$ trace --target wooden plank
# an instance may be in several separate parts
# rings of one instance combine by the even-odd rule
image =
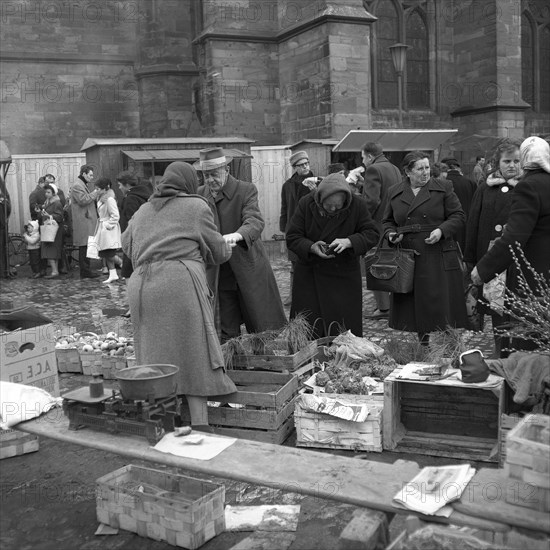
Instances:
[[[404,431],[404,429],[400,421],[401,412],[400,409],[399,390],[398,383],[386,379],[384,382],[384,412],[382,420],[383,426],[383,448],[389,450],[393,450],[398,443]]]
[[[418,466],[413,463],[395,465],[340,456],[327,457],[326,453],[243,440],[238,440],[219,455],[208,461],[179,457],[154,450],[145,439],[118,434],[112,434],[87,430],[69,431],[68,421],[59,409],[54,409],[39,418],[18,424],[17,430],[118,454],[133,459],[144,460],[214,476],[296,492],[307,495],[394,513],[412,513],[392,507],[392,497],[419,472]],[[508,525],[527,528],[539,532],[550,533],[546,514],[514,506],[501,499],[498,503],[498,519],[494,519],[493,505],[487,507],[487,501],[479,482],[486,487],[487,478],[476,475],[470,484],[479,488],[473,495],[467,491],[460,504],[460,512],[454,511],[448,519],[442,517],[441,522],[459,525],[469,525],[485,518],[496,522],[502,526]],[[498,470],[488,470],[496,476],[497,483],[504,479]]]
[[[215,434],[241,439],[250,440],[278,445],[282,445],[294,430],[294,421],[292,416],[289,416],[276,430],[267,430],[249,429],[241,427],[216,426],[212,426]]]

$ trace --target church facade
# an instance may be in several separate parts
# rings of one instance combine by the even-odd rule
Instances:
[[[160,137],[243,136],[261,145],[291,144],[304,139],[340,139],[351,129],[404,128],[432,129],[458,128],[458,138],[476,134],[504,137],[550,134],[550,8],[546,0],[80,0],[11,0],[1,3],[1,132],[12,153],[21,154],[77,152],[88,137]],[[391,58],[390,45],[408,45],[401,87]]]

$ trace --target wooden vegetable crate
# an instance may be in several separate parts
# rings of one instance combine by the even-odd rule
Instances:
[[[0,430],[0,459],[3,459],[38,451],[39,449],[39,441],[38,436],[24,433],[17,430],[9,429],[7,430]]]
[[[503,413],[506,413],[508,394],[505,380],[500,378],[494,387],[468,385],[447,380],[433,381],[419,381],[399,379],[401,368],[397,368],[384,382],[384,400],[383,443],[384,449],[396,452],[424,454],[479,461],[498,462],[501,433],[500,424]]]
[[[125,356],[118,356],[102,355],[102,368],[101,372],[103,375],[103,379],[108,380],[112,380],[116,379],[116,374],[121,370],[127,368],[127,362]]]
[[[299,367],[310,361],[316,356],[318,349],[318,345],[316,341],[312,341],[306,346],[294,354],[288,355],[235,355],[232,360],[232,368],[237,369],[264,370],[278,372],[293,372]],[[287,350],[287,341],[276,341],[275,345],[282,350]]]
[[[225,530],[225,487],[211,482],[182,475],[131,465],[129,465],[97,479],[96,508],[98,521],[116,528],[127,530],[152,539],[188,549],[196,549]]]
[[[78,348],[56,348],[55,350],[58,372],[63,373],[82,373],[82,364],[80,354]]]
[[[517,414],[502,414],[500,424],[500,432],[499,443],[500,447],[499,460],[499,467],[503,467],[505,463],[506,455],[506,446],[507,436],[510,431],[521,421],[522,417]]]
[[[369,414],[365,422],[357,422],[349,421],[325,414],[308,410],[302,407],[299,398],[296,403],[294,416],[297,433],[296,446],[303,447],[341,449],[360,451],[369,451],[382,452],[382,425],[383,395],[325,394],[320,395],[358,404],[367,403],[369,410]]]
[[[102,353],[89,352],[85,352],[80,349],[80,355],[82,367],[82,373],[85,375],[102,374],[103,366],[102,357]]]
[[[279,373],[271,372],[230,370],[226,372],[238,388],[238,392],[222,396],[212,396],[208,398],[208,420],[215,433],[235,437],[277,444],[283,443],[288,437],[294,428],[293,414],[294,410],[294,402],[298,392],[298,378],[290,373]],[[183,421],[190,421],[188,407],[184,406],[182,411]],[[223,406],[214,406],[214,403],[220,404]],[[233,407],[226,404],[233,404],[238,407]]]
[[[505,493],[507,502],[534,509],[543,512],[550,512],[550,416],[537,414],[531,414],[523,418],[508,434],[506,441],[506,458],[504,468],[505,473],[510,478],[518,481],[518,491],[509,490]],[[530,490],[528,495],[521,490],[530,485]]]

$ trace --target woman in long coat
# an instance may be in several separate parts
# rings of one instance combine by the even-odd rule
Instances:
[[[337,334],[343,328],[351,330],[357,336],[362,336],[362,280],[359,258],[377,243],[378,231],[368,212],[367,204],[363,199],[352,194],[344,176],[340,174],[331,174],[322,180],[316,191],[301,199],[287,231],[286,239],[288,248],[298,256],[292,287],[292,297],[291,318],[300,312],[305,314],[314,331],[316,338]]]
[[[501,236],[509,215],[512,200],[513,190],[517,184],[520,176],[519,153],[520,142],[505,138],[497,145],[493,158],[492,164],[498,168],[485,179],[483,178],[474,195],[470,208],[466,230],[466,243],[464,253],[464,260],[471,270],[476,263],[482,258],[489,248],[491,241]],[[491,315],[493,331],[508,322],[507,317],[492,310],[482,298],[479,303],[479,312]],[[503,340],[496,331],[494,335],[495,345],[495,357],[501,357]],[[482,293],[481,286],[477,291],[481,299]]]
[[[524,172],[513,193],[510,214],[502,237],[496,241],[494,245],[478,262],[472,273],[472,281],[476,284],[487,282],[503,271],[507,269],[506,287],[513,293],[522,293],[523,291],[519,286],[519,273],[510,248],[519,246],[534,271],[543,276],[550,284],[550,145],[540,137],[529,137],[520,146],[520,164]],[[533,275],[524,264],[522,259],[518,259],[529,286],[536,292],[536,286]],[[536,346],[533,342],[513,340],[512,348],[534,350]]]
[[[207,284],[205,267],[209,264],[217,264],[227,261],[232,251],[216,229],[212,213],[206,201],[196,194],[198,183],[196,172],[189,164],[176,162],[169,165],[156,191],[148,202],[135,213],[123,235],[123,251],[131,259],[134,270],[128,286],[130,308],[135,337],[137,363],[142,364],[173,364],[180,368],[177,381],[178,393],[186,395],[190,410],[192,423],[195,427],[208,424],[206,402],[207,396],[228,394],[236,391],[236,387],[224,371],[224,359],[214,325],[213,308],[213,295]]]
[[[95,186],[97,193],[98,200],[97,204],[98,214],[98,220],[97,229],[95,235],[100,258],[105,259],[109,273],[109,278],[102,283],[111,283],[119,279],[115,265],[115,258],[117,250],[121,248],[121,232],[119,222],[120,216],[115,196],[111,182],[108,178],[101,178],[96,181]]]
[[[51,218],[57,222],[58,228],[54,242],[41,242],[41,258],[48,260],[48,263],[51,268],[51,273],[43,278],[50,279],[55,278],[59,276],[58,263],[62,256],[63,246],[63,226],[64,212],[63,207],[57,192],[58,190],[56,184],[47,184],[44,188],[46,198],[41,215],[40,223],[41,225],[47,220]]]
[[[404,294],[392,293],[389,326],[394,329],[418,333],[420,342],[426,346],[429,342],[429,333],[451,327],[464,328],[468,326],[464,294],[463,275],[455,236],[464,227],[465,216],[450,181],[440,181],[430,177],[429,157],[424,153],[417,151],[406,154],[402,164],[407,178],[390,189],[389,202],[383,220],[384,229],[391,242],[417,251],[414,276],[414,290],[410,293]]]

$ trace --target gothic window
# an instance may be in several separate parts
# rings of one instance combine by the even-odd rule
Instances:
[[[546,25],[541,29],[540,36],[540,60],[539,64],[540,84],[540,110],[546,112],[550,112],[550,72],[547,67],[550,67],[550,25]]]
[[[414,10],[409,16],[407,20],[405,33],[406,37],[406,43],[411,48],[407,51],[406,74],[406,94],[407,104],[409,108],[424,108],[429,106],[428,96],[429,86],[428,41],[428,34],[427,27],[422,17],[418,11]]]
[[[378,5],[376,11],[376,16],[378,20],[376,24],[376,63],[377,67],[376,76],[376,80],[378,103],[378,108],[392,108],[396,107],[398,103],[397,94],[397,77],[392,62],[389,46],[399,42],[399,24],[398,15],[395,4],[392,0],[383,0]]]
[[[409,8],[405,9],[399,0],[375,0],[367,3],[369,9],[378,19],[373,27],[374,34],[373,55],[373,108],[387,108],[396,109],[399,103],[397,95],[398,91],[397,76],[393,66],[389,47],[397,43],[403,43],[408,45],[407,58],[403,79],[403,94],[402,98],[405,108],[426,108],[430,106],[429,97],[430,82],[429,73],[429,38],[428,27],[422,9],[418,7],[414,9]]]
[[[534,72],[534,41],[533,28],[530,20],[524,12],[521,18],[521,60],[522,82],[522,99],[534,107],[535,103],[534,91],[535,87]]]

